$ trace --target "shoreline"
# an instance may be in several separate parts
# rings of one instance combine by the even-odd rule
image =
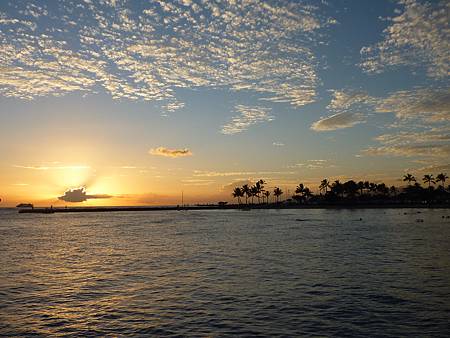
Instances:
[[[148,211],[178,211],[201,210],[239,210],[246,211],[263,209],[261,210],[272,209],[276,210],[283,209],[415,209],[450,209],[450,204],[367,204],[328,204],[284,205],[237,205],[207,205],[185,206],[145,206],[141,207],[137,206],[125,207],[117,206],[119,207],[57,207],[53,208],[39,207],[32,209],[19,209],[18,213],[43,214],[85,212],[125,212]]]

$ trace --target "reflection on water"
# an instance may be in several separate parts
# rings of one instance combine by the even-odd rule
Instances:
[[[0,210],[0,334],[5,336],[38,334],[121,335],[277,335],[369,336],[377,332],[387,336],[444,336],[449,332],[450,298],[450,220],[441,216],[450,215],[450,210],[422,210],[420,214],[407,210],[306,210],[202,211],[35,215],[17,214],[15,210]]]

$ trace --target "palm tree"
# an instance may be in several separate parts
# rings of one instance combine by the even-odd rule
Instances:
[[[295,193],[296,194],[292,196],[293,199],[300,203],[305,199],[305,195],[306,189],[310,190],[309,189],[305,187],[301,182],[296,188]]]
[[[258,199],[258,203],[260,203],[260,194],[263,193],[264,189],[264,184],[267,183],[263,180],[261,179],[255,183],[254,190],[254,194]]]
[[[377,190],[376,188],[377,192],[378,192],[383,195],[387,195],[389,192],[389,188],[384,184],[386,183],[381,183],[377,185]]]
[[[377,190],[377,184],[372,182],[370,183],[369,184],[369,191],[372,192],[376,192]]]
[[[408,182],[408,185],[411,185],[411,182],[416,182],[416,178],[412,175],[409,173],[408,173],[403,176],[403,181]]]
[[[250,188],[251,197],[251,201],[252,205],[254,201],[253,199],[254,197],[258,197],[258,202],[259,200],[259,192],[260,192],[258,187],[259,186],[255,185]]]
[[[364,192],[365,185],[363,181],[359,181],[357,184],[361,197],[363,194],[363,190]]]
[[[301,182],[296,188],[295,193],[298,194],[303,194],[305,188],[303,184]]]
[[[269,201],[270,191],[264,191],[263,194],[266,198],[267,204],[269,204]]]
[[[390,195],[396,196],[397,194],[397,188],[395,186],[391,186],[389,189],[389,192],[392,194]]]
[[[236,187],[235,187],[232,194],[233,198],[237,198],[238,200],[238,204],[241,204],[240,196],[241,198],[243,195],[243,193],[241,189],[242,188]]]
[[[364,181],[364,188],[367,192],[369,190],[370,186],[370,182],[368,181]]]
[[[244,184],[241,189],[241,190],[243,194],[244,196],[245,194],[246,204],[248,204],[248,199],[251,195],[251,191],[249,186],[248,184]]]
[[[331,186],[331,190],[334,194],[338,196],[340,195],[342,198],[344,191],[343,186],[341,182],[338,180],[335,180]]]
[[[439,174],[438,174],[436,178],[436,182],[442,182],[442,187],[445,187],[445,183],[446,179],[450,178],[445,174],[447,173],[441,173]]]
[[[353,180],[346,181],[343,185],[344,192],[348,195],[346,196],[355,196],[359,189],[359,187],[357,183]]]
[[[327,190],[330,186],[328,179],[323,179],[320,184],[319,189],[320,193],[325,192],[325,196],[327,194]]]
[[[429,188],[430,188],[432,183],[434,184],[436,183],[434,179],[433,175],[429,174],[430,175],[426,174],[428,175],[424,175],[423,179],[422,179],[424,183],[428,183]]]
[[[303,194],[305,201],[306,201],[313,196],[313,194],[310,190],[310,189],[306,187],[304,190]]]
[[[276,197],[276,203],[280,202],[279,201],[279,197],[283,194],[283,192],[279,187],[275,187],[273,192],[275,197]]]

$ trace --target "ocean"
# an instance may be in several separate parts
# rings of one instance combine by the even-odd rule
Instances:
[[[62,335],[97,336],[274,336],[397,337],[402,336],[447,337],[450,331],[450,221],[448,209],[286,210],[237,210],[169,211],[54,214],[19,214],[14,209],[0,209],[0,336],[39,336]]]

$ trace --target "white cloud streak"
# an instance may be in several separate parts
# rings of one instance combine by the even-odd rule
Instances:
[[[349,128],[354,126],[357,124],[365,122],[362,114],[358,113],[352,113],[345,112],[341,113],[338,113],[321,119],[315,122],[311,125],[311,129],[315,131],[331,131],[339,129]]]
[[[426,2],[415,0],[401,0],[397,2],[402,8],[399,15],[389,19],[391,23],[383,32],[384,40],[372,46],[362,48],[361,53],[363,60],[360,65],[365,72],[372,73],[378,73],[395,66],[421,67],[426,69],[428,76],[435,78],[445,78],[449,76],[450,62],[450,34],[449,21],[450,1],[434,1]]]
[[[223,134],[230,135],[240,133],[247,130],[251,126],[262,123],[271,121],[275,118],[268,113],[272,110],[270,108],[257,106],[253,107],[251,106],[237,105],[234,110],[240,114],[235,116],[234,116],[229,123],[225,124],[222,128],[221,133]]]

